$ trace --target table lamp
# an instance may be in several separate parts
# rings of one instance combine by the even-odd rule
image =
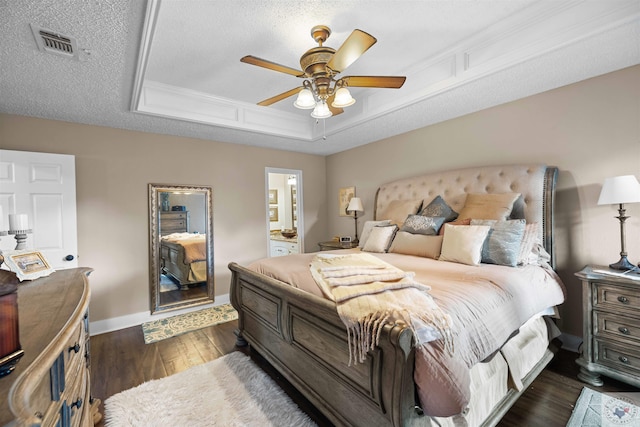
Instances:
[[[619,214],[618,218],[620,222],[621,251],[620,254],[621,258],[618,262],[609,265],[610,268],[618,270],[634,270],[638,268],[628,261],[625,245],[626,236],[625,235],[625,221],[629,217],[625,215],[626,211],[624,205],[626,203],[636,203],[640,202],[640,184],[634,175],[624,175],[605,179],[598,201],[598,205],[609,204],[619,204],[618,210]]]
[[[364,212],[363,205],[361,199],[357,197],[352,197],[349,202],[348,206],[346,210],[348,212],[353,212],[355,221],[355,238],[354,243],[358,243],[357,220],[358,212]]]

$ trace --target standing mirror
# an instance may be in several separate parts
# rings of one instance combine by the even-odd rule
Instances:
[[[206,304],[214,301],[212,195],[212,187],[177,185],[149,184],[150,264],[150,283],[151,313]]]

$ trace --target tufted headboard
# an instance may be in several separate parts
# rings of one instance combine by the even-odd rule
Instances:
[[[467,193],[520,193],[523,198],[526,223],[539,223],[539,235],[544,246],[551,256],[551,265],[555,268],[553,232],[553,216],[558,168],[536,164],[526,165],[518,165],[476,167],[436,172],[409,178],[401,179],[382,185],[376,192],[374,216],[377,220],[378,212],[383,212],[392,200],[423,200],[423,207],[439,195],[458,213],[464,205]]]

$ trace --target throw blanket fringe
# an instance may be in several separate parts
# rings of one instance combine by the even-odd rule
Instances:
[[[403,271],[369,254],[350,254],[342,256],[317,255],[311,262],[311,273],[325,295],[336,302],[338,314],[346,327],[349,350],[349,364],[365,362],[367,352],[378,344],[381,331],[385,325],[400,321],[406,324],[413,330],[417,345],[421,344],[419,330],[425,328],[431,328],[439,333],[447,350],[453,354],[453,339],[451,333],[451,318],[438,307],[429,294],[430,287],[414,281],[414,273]],[[360,274],[364,270],[381,270],[375,274]],[[327,272],[331,277],[326,277]]]

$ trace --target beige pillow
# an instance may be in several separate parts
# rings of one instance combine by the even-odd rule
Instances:
[[[379,215],[377,215],[377,220],[383,220],[387,219],[391,221],[391,223],[401,226],[405,221],[409,215],[416,214],[422,203],[422,200],[395,200],[390,202],[383,212]]]
[[[370,234],[372,229],[377,226],[390,225],[392,223],[388,220],[383,220],[381,221],[366,221],[364,224],[359,241],[358,245],[362,250]]]
[[[454,262],[471,265],[480,265],[481,259],[482,247],[491,227],[483,225],[454,226],[456,225],[444,224],[445,229],[441,253],[438,260]]]
[[[437,259],[441,251],[443,236],[414,234],[404,231],[398,231],[392,242],[389,252],[423,257]]]
[[[515,201],[520,197],[520,193],[484,194],[477,194],[469,193],[466,198],[465,204],[459,214],[458,218],[487,219],[504,220],[508,218],[511,213]]]
[[[382,253],[387,251],[391,243],[398,228],[395,224],[388,226],[381,226],[373,227],[365,244],[362,250],[368,252]]]

